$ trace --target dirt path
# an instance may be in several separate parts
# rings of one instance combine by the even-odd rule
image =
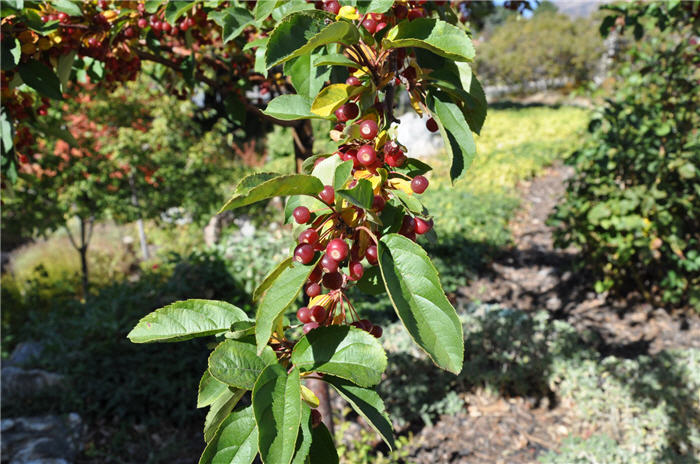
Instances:
[[[565,320],[580,331],[588,330],[598,335],[595,347],[603,356],[612,354],[623,357],[634,357],[671,348],[700,347],[700,318],[674,314],[638,301],[610,302],[591,290],[591,278],[583,273],[570,270],[580,256],[573,250],[556,250],[553,245],[552,229],[546,225],[546,220],[565,191],[565,181],[571,174],[570,168],[557,164],[535,179],[521,185],[522,208],[511,223],[514,245],[493,261],[490,272],[460,289],[459,298],[466,301],[476,300],[525,311],[549,310],[553,318]],[[467,410],[455,416],[445,416],[432,427],[426,427],[417,434],[411,461],[419,464],[525,463],[536,462],[538,454],[558,447],[559,442],[575,428],[574,419],[567,404],[560,404],[550,409],[547,401],[537,404],[526,398],[503,398],[477,391],[466,395]]]

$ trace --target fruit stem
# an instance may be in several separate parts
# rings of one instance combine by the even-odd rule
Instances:
[[[356,229],[359,230],[363,230],[372,238],[376,245],[378,245],[378,240],[374,233],[371,230],[364,226],[357,226]]]

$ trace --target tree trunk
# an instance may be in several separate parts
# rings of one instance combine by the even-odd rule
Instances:
[[[83,298],[87,300],[89,288],[89,283],[88,268],[87,257],[88,243],[89,239],[86,235],[86,222],[84,218],[80,217],[80,245],[78,249],[81,261],[82,283]]]
[[[143,220],[135,186],[133,174],[129,178],[129,183],[132,195],[131,196],[131,200],[132,204],[138,212],[137,224],[140,242],[140,246],[142,254],[144,260],[148,260],[150,258]]]
[[[297,172],[301,172],[301,168],[304,161],[308,158],[313,155],[313,144],[314,140],[313,131],[311,120],[303,120],[296,126],[292,127],[292,133],[294,140],[294,151],[297,168]]]
[[[319,379],[308,379],[306,382],[307,387],[312,390],[319,400],[319,405],[318,409],[322,416],[322,420],[328,429],[332,437],[334,437],[333,414],[330,397],[328,384]]]

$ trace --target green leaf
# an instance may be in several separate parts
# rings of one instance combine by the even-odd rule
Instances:
[[[59,79],[60,85],[62,90],[66,91],[68,83],[71,73],[73,63],[77,54],[77,50],[73,50],[68,53],[59,57],[57,65],[57,74]]]
[[[165,11],[165,18],[168,23],[175,26],[177,19],[183,15],[187,10],[191,9],[195,2],[191,1],[171,1],[167,3]]]
[[[365,179],[359,179],[356,186],[351,189],[336,190],[336,194],[350,203],[364,209],[370,209],[372,206],[374,195],[371,182]],[[347,162],[351,163],[353,162],[349,161]]]
[[[256,202],[272,198],[278,196],[299,195],[303,194],[310,195],[314,195],[319,193],[323,189],[323,185],[319,180],[312,176],[301,174],[293,174],[289,175],[279,175],[273,178],[267,179],[244,191],[237,191],[232,197],[221,209],[219,213],[230,210],[249,205]],[[246,182],[245,178],[242,182]]]
[[[418,199],[416,195],[406,193],[402,190],[395,189],[397,190],[392,190],[392,194],[396,196],[404,205],[410,211],[422,216],[426,214],[427,210],[420,200]]]
[[[280,274],[264,295],[257,309],[256,316],[256,340],[258,349],[258,353],[262,353],[271,335],[275,322],[296,299],[308,277],[316,264],[316,259],[308,265],[304,265],[298,262],[294,261],[280,273]]]
[[[312,429],[312,441],[308,459],[309,464],[338,464],[339,460],[336,448],[331,435],[325,425],[322,423]]]
[[[320,118],[311,112],[312,99],[303,95],[293,94],[286,94],[277,96],[269,102],[263,113],[277,119],[284,120],[317,119]]]
[[[359,387],[343,379],[331,376],[325,376],[324,381],[332,385],[339,395],[345,399],[359,415],[365,418],[370,425],[381,437],[386,443],[390,449],[394,449],[394,441],[392,425],[388,415],[386,412],[384,403],[379,395],[374,389]]]
[[[428,97],[427,101],[429,109],[434,113],[447,149],[451,156],[451,160],[450,175],[452,182],[460,178],[466,171],[472,162],[476,154],[476,146],[470,129],[459,106],[450,100],[444,93],[438,92],[431,92]]]
[[[198,337],[211,335],[227,331],[234,322],[248,320],[247,314],[237,307],[222,301],[192,299],[183,301],[179,301],[155,311],[142,318],[127,336],[133,343],[168,342],[183,341]]]
[[[357,287],[364,293],[371,295],[378,295],[385,292],[384,284],[381,278],[381,274],[379,268],[376,266],[365,269],[362,278],[358,280]]]
[[[254,340],[255,326],[255,322],[251,320],[247,321],[242,321],[236,322],[232,325],[230,330],[224,333],[224,337],[228,339],[240,340],[246,338],[252,337]]]
[[[82,16],[82,12],[79,6],[73,2],[69,0],[53,0],[50,5],[57,10],[68,14],[71,16]]]
[[[353,163],[350,161],[343,161],[339,155],[335,154],[330,156],[317,165],[312,171],[312,175],[320,180],[324,185],[329,185],[337,190],[342,188],[350,180]]]
[[[432,167],[425,163],[417,159],[413,158],[407,158],[403,165],[399,168],[394,168],[395,171],[402,173],[410,177],[414,177],[417,175],[423,175],[428,172],[432,170]]]
[[[359,33],[357,29],[352,23],[344,21],[332,22],[326,26],[327,21],[333,16],[326,12],[315,10],[309,10],[290,14],[281,21],[271,33],[265,57],[265,62],[268,69],[298,56],[310,53],[318,47],[326,44],[340,42],[348,45],[356,43],[359,39]]]
[[[231,412],[235,406],[247,390],[239,389],[230,389],[230,388],[216,399],[211,406],[205,419],[204,432],[204,436],[205,442],[209,443],[214,437],[221,424]]]
[[[358,385],[366,387],[376,385],[381,380],[381,376],[387,365],[386,355],[381,345],[376,338],[364,331],[351,326],[331,326],[316,328],[299,340],[292,353],[292,363],[297,366],[303,371],[315,371],[333,375],[349,380]]]
[[[313,101],[311,107],[311,112],[323,118],[329,118],[335,114],[333,113],[350,99],[366,89],[362,86],[353,86],[343,83],[327,85],[316,97]]]
[[[12,123],[8,120],[5,107],[3,105],[0,115],[0,141],[2,144],[2,151],[3,155],[9,153],[13,146],[13,130]]]
[[[222,37],[224,44],[238,37],[248,25],[252,23],[254,18],[247,9],[239,7],[232,6],[220,11],[213,11],[208,14],[209,19],[213,20],[217,24],[222,27]]]
[[[145,3],[145,10],[146,12],[151,14],[155,13],[163,2],[163,0],[146,0]]]
[[[252,298],[255,301],[259,299],[265,292],[275,281],[284,270],[292,264],[293,258],[289,257],[277,265],[268,273],[264,279],[256,288],[253,293]]]
[[[273,10],[272,15],[273,19],[277,22],[281,21],[282,19],[295,12],[307,10],[314,10],[314,4],[310,3],[305,0],[287,0],[281,2],[279,6]]]
[[[291,462],[296,446],[296,441],[300,426],[302,406],[301,398],[299,369],[295,368],[288,374],[280,364],[275,363],[268,366],[263,370],[255,384],[252,394],[252,405],[259,432],[258,446],[262,460],[265,464],[287,464]]]
[[[21,46],[19,40],[15,39],[16,40],[3,40],[0,44],[1,53],[0,66],[2,70],[6,71],[14,69],[19,62],[21,55]]]
[[[208,368],[211,375],[218,380],[230,386],[251,390],[261,371],[268,365],[278,361],[272,349],[267,345],[260,356],[257,355],[255,345],[231,339],[220,343],[209,357]]]
[[[318,215],[332,212],[331,208],[323,202],[313,197],[302,195],[297,195],[295,196],[290,196],[285,206],[285,223],[289,223],[293,221],[293,210],[299,206],[306,206],[311,211],[316,211]],[[297,223],[294,223],[296,228]]]
[[[328,54],[326,55],[321,55],[317,56],[314,62],[314,66],[344,66],[353,68],[357,68],[359,65],[344,55],[340,54]]]
[[[390,9],[394,5],[394,0],[359,0],[356,5],[358,9],[361,14],[372,13],[383,13]]]
[[[253,11],[253,15],[255,20],[258,24],[262,23],[266,18],[270,16],[272,12],[281,2],[276,0],[258,0],[255,4]]]
[[[309,100],[318,93],[325,83],[330,77],[330,67],[318,67],[314,66],[314,61],[317,56],[311,53],[299,56],[289,61],[284,64],[284,74],[290,77],[293,85],[298,94],[308,98]]]
[[[208,406],[214,403],[216,399],[229,390],[228,385],[218,380],[211,375],[207,369],[203,375],[199,383],[197,403],[197,408],[200,408]]]
[[[230,413],[219,427],[215,436],[207,445],[200,459],[198,464],[251,464],[257,455],[258,431],[253,412],[252,404],[244,408]]]
[[[378,260],[387,292],[399,317],[413,339],[428,355],[438,367],[457,374],[462,370],[464,349],[462,327],[456,312],[447,299],[440,284],[437,271],[424,250],[417,244],[405,237],[397,234],[387,234],[380,239],[378,249]]]
[[[19,65],[17,69],[22,80],[29,86],[41,94],[49,98],[61,100],[62,96],[60,88],[60,81],[52,69],[46,65],[36,60],[30,60]]]
[[[418,18],[411,21],[403,20],[387,32],[382,42],[383,48],[419,47],[427,49],[441,56],[457,61],[472,61],[475,55],[474,48],[466,32],[455,26],[441,20],[429,18]]]
[[[292,464],[305,464],[311,446],[312,438],[311,423],[310,419],[311,411],[309,407],[302,406],[302,411],[300,425],[300,433],[297,438],[296,448]],[[302,390],[302,395],[305,388],[302,384],[301,388]]]

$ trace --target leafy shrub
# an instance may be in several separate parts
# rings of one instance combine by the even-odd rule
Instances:
[[[697,81],[697,67],[700,63],[698,45],[694,44],[692,25],[680,23],[664,33],[658,32],[631,51],[628,62],[621,71],[621,84],[616,95],[601,108],[590,123],[590,140],[570,158],[577,171],[569,186],[565,200],[558,208],[552,220],[562,228],[556,237],[558,246],[574,245],[582,249],[586,262],[598,277],[596,291],[612,290],[622,296],[634,289],[651,301],[677,305],[690,304],[700,309],[700,241],[698,234],[700,219],[698,179],[700,175],[700,112]],[[666,13],[687,9],[684,4]],[[654,14],[667,8],[664,3]]]
[[[86,301],[70,300],[58,301],[47,310],[30,312],[27,324],[19,330],[18,339],[34,338],[45,344],[46,350],[39,366],[66,376],[68,389],[49,393],[48,397],[35,399],[29,403],[3,404],[3,414],[42,414],[50,411],[59,413],[77,411],[89,420],[138,422],[163,421],[177,425],[194,419],[201,420],[201,412],[194,409],[192,392],[196,391],[201,375],[207,364],[207,339],[188,344],[173,344],[137,346],[129,342],[126,335],[139,319],[151,310],[181,299],[194,298],[217,298],[241,302],[249,299],[226,268],[225,261],[214,253],[196,252],[166,266],[167,271],[146,272],[139,281],[115,283],[102,289]],[[3,301],[3,313],[14,310]]]

